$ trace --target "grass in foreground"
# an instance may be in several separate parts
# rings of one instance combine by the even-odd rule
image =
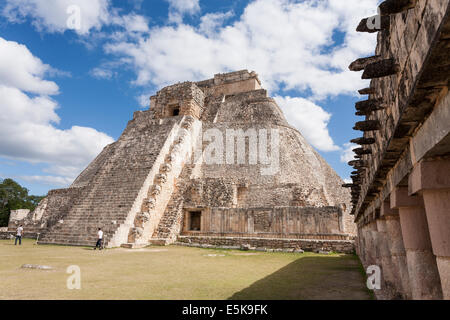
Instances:
[[[100,251],[94,251],[90,248],[57,246],[38,246],[31,240],[25,240],[21,246],[15,246],[13,241],[5,240],[0,242],[0,299],[168,299],[172,300],[189,299],[370,299],[371,297],[365,286],[363,275],[359,271],[359,262],[356,256],[339,254],[323,255],[308,253],[303,254],[251,252],[194,248],[174,246],[164,247],[155,247],[133,250],[119,248]],[[81,290],[70,290],[65,286],[69,275],[65,271],[69,265],[78,265],[81,269]],[[49,271],[20,268],[24,264],[33,264],[53,266],[55,270]]]

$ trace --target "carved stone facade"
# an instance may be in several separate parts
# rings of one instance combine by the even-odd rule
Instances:
[[[195,83],[189,82],[178,84],[167,87],[158,92],[157,95],[150,98],[151,104],[151,110],[153,110],[156,118],[164,118],[181,115],[188,115],[199,119],[201,114],[203,113],[205,96],[203,92]]]
[[[262,243],[271,247],[293,244],[296,249],[304,244],[308,250],[323,249],[345,252],[351,251],[356,228],[350,215],[350,192],[341,186],[342,180],[308,143],[299,132],[288,124],[282,112],[275,102],[260,85],[257,74],[245,70],[216,76],[212,79],[199,82],[186,82],[164,88],[151,98],[150,110],[136,112],[118,141],[110,145],[88,166],[68,189],[52,191],[35,212],[42,212],[40,224],[42,234],[39,242],[78,245],[91,245],[95,243],[96,229],[102,226],[106,238],[104,243],[110,247],[118,246],[137,247],[152,244],[167,244],[186,241],[186,236],[202,242],[220,243],[213,239],[221,238],[238,243]]]
[[[374,291],[380,299],[450,299],[450,94],[448,89],[450,74],[450,0],[414,0],[398,1],[388,0],[379,5],[383,22],[378,33],[378,43],[374,57],[359,59],[349,66],[354,71],[364,70],[363,78],[371,80],[370,88],[361,89],[360,94],[368,94],[368,100],[356,103],[357,115],[365,116],[366,120],[356,124],[355,129],[364,132],[363,137],[351,141],[362,146],[355,150],[355,161],[349,162],[354,168],[353,183],[344,185],[352,190],[353,213],[358,226],[357,251],[365,267],[372,265],[380,266],[382,273],[382,289]]]

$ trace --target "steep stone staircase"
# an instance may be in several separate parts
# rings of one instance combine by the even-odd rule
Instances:
[[[150,243],[158,245],[167,245],[175,242],[182,228],[184,200],[184,195],[190,183],[192,172],[196,170],[201,163],[201,160],[200,163],[196,162],[185,166],[176,185],[176,189],[166,208],[165,212],[153,234]],[[202,116],[202,120],[214,123],[216,120],[220,107],[225,101],[225,95],[221,94],[221,95],[207,97],[211,100],[208,103],[209,107]]]
[[[179,195],[181,186],[185,183],[185,176],[180,177],[181,173],[186,171],[188,166],[198,138],[201,133],[201,122],[187,115],[183,120],[180,128],[163,162],[159,165],[158,172],[153,178],[152,182],[147,189],[146,195],[142,201],[140,210],[134,217],[130,215],[124,225],[129,225],[127,243],[122,244],[122,247],[133,248],[145,246],[149,244],[160,244],[157,239],[151,238],[163,223],[168,219],[167,215],[174,211],[177,218],[182,211],[182,197],[177,195]]]
[[[180,233],[182,226],[184,199],[184,195],[189,185],[191,174],[195,165],[196,164],[185,166],[179,180],[177,181],[176,188],[176,192],[174,193],[167,206],[163,216],[160,221],[150,241],[152,244],[163,245],[167,245],[176,241],[176,236]]]
[[[184,120],[176,119],[152,120],[145,119],[127,128],[122,136],[114,145],[113,156],[104,162],[93,177],[81,198],[61,219],[61,220],[40,237],[39,244],[48,244],[86,245],[90,246],[95,245],[97,230],[100,226],[104,230],[106,246],[115,246],[127,241],[117,233],[133,213],[133,208],[137,206],[142,187],[148,179],[159,159],[164,157],[172,143],[173,137],[179,129],[179,123]]]

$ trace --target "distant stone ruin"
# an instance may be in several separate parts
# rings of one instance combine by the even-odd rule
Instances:
[[[106,247],[140,247],[151,244],[194,243],[218,246],[233,246],[248,245],[252,247],[316,250],[332,250],[340,252],[352,252],[356,227],[350,214],[350,192],[341,186],[343,181],[308,143],[299,132],[288,124],[280,108],[261,86],[257,74],[243,71],[215,75],[214,79],[198,82],[184,82],[164,88],[150,99],[150,109],[136,112],[118,141],[106,147],[101,153],[80,175],[69,188],[51,191],[32,214],[23,220],[26,230],[41,233],[39,244],[95,245],[97,227],[104,228]]]
[[[369,19],[380,22],[376,28],[367,28],[367,18],[361,22],[358,31],[369,32],[379,32],[375,56],[356,60],[349,67],[354,71],[364,70],[363,79],[371,79],[370,87],[360,90],[360,94],[367,94],[369,99],[356,103],[357,115],[365,116],[365,120],[357,123],[354,129],[364,131],[363,136],[351,141],[362,146],[355,149],[355,159],[349,163],[355,170],[352,177],[353,183],[344,185],[351,188],[353,206],[352,210],[358,226],[357,251],[365,267],[378,266],[381,270],[381,289],[374,291],[379,299],[450,299],[450,95],[449,91],[450,65],[450,0],[388,0],[380,4],[380,16]]]

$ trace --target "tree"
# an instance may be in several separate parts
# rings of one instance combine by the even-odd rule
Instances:
[[[0,227],[9,225],[8,224],[11,210],[25,209],[34,210],[39,203],[44,197],[40,196],[28,195],[29,190],[23,187],[12,179],[0,179]]]

